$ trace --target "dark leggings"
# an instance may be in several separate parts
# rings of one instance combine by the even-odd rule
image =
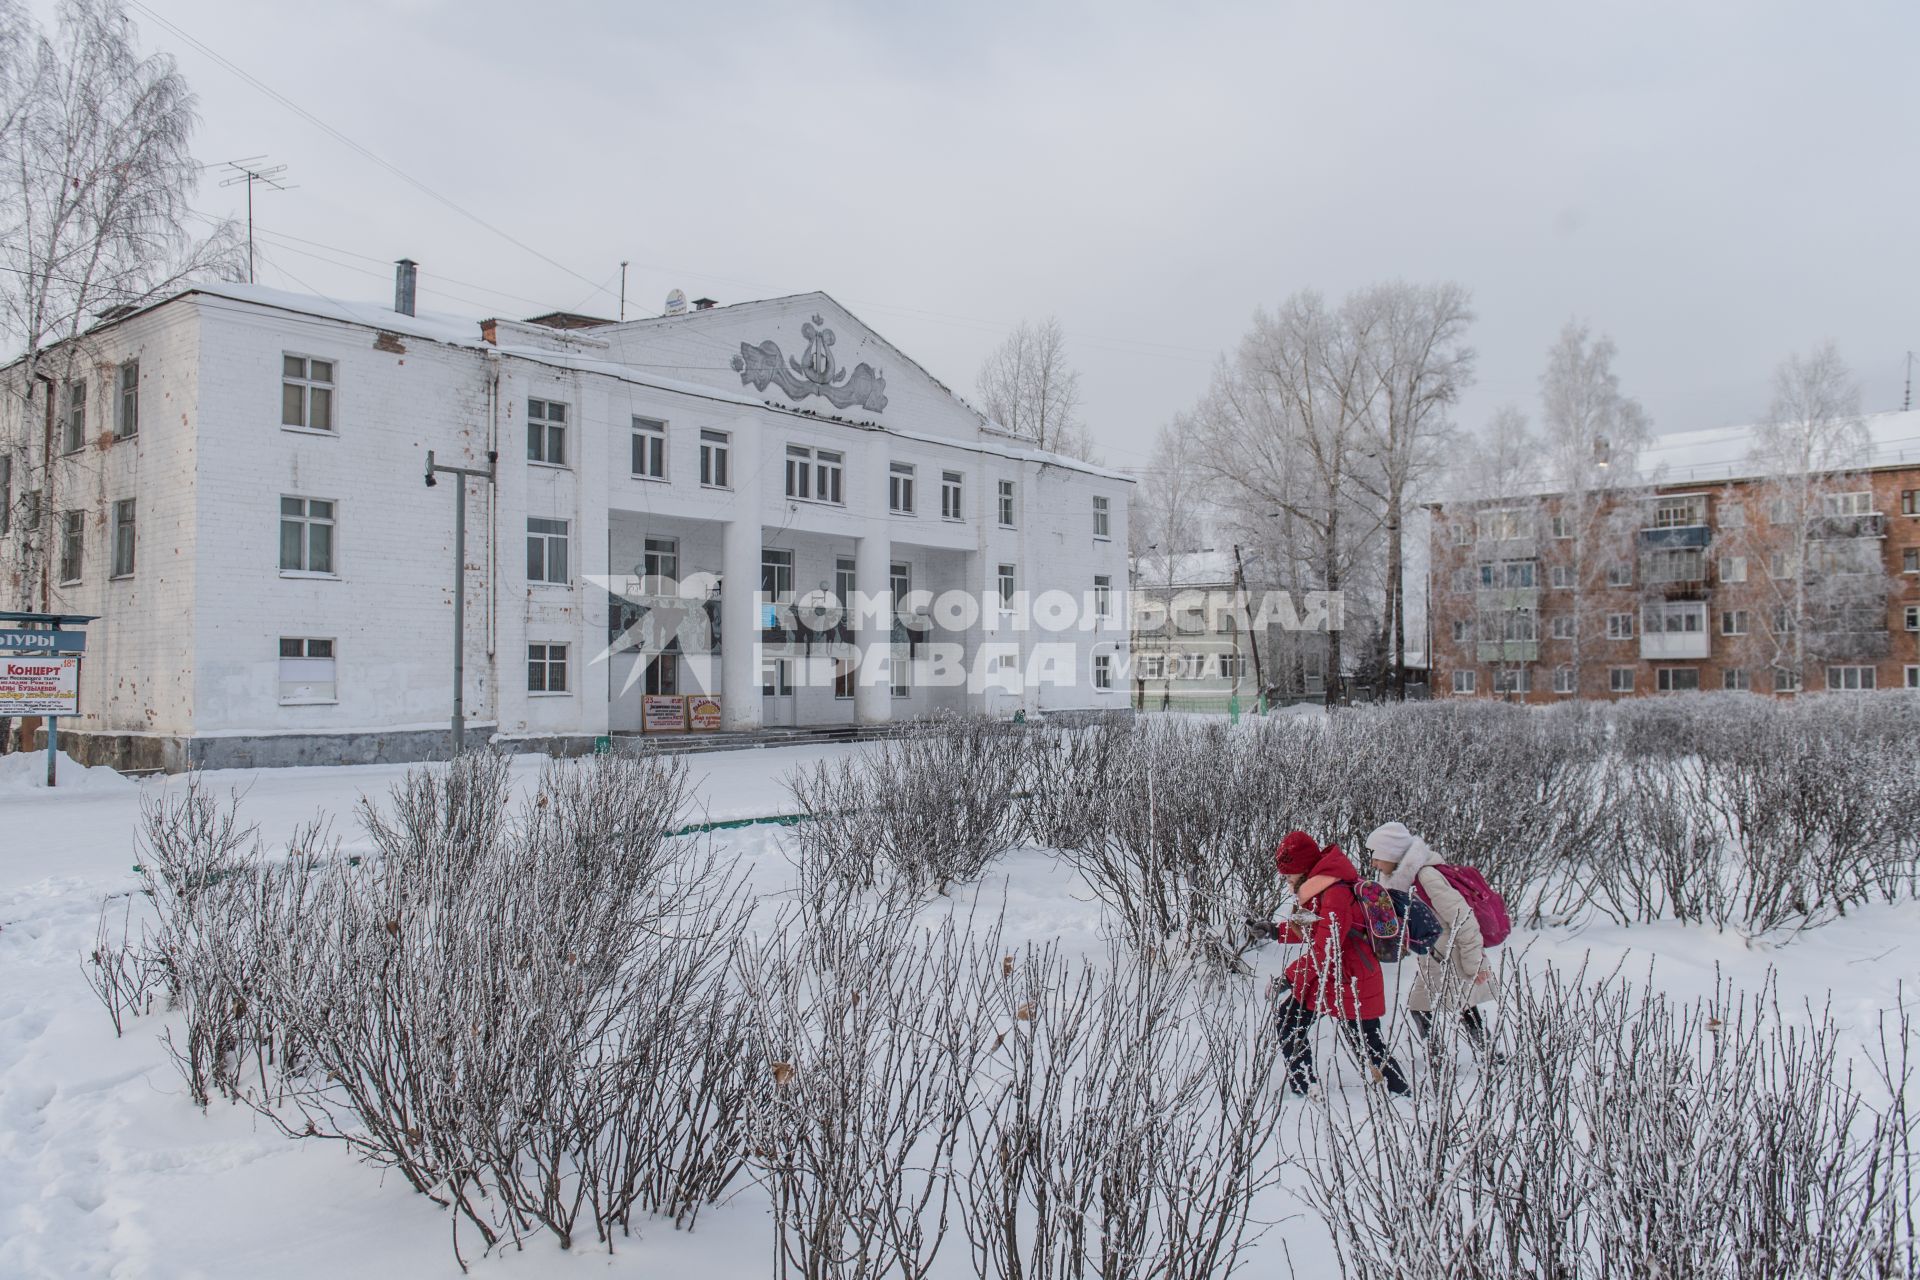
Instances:
[[[1461,1012],[1460,1021],[1468,1037],[1475,1045],[1484,1047],[1488,1041],[1488,1030],[1476,1006],[1469,1006]],[[1422,1038],[1430,1042],[1436,1034],[1432,1014],[1426,1011],[1410,1011]]]
[[[1309,1030],[1319,1014],[1296,1000],[1284,1004],[1277,1016],[1280,1046],[1287,1065],[1289,1084],[1295,1093],[1304,1093],[1315,1081]],[[1389,1052],[1380,1032],[1380,1018],[1354,1020],[1336,1019],[1352,1048],[1379,1071],[1390,1093],[1404,1094],[1410,1091],[1400,1068]]]

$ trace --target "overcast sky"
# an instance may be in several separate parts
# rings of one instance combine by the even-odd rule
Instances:
[[[393,257],[422,262],[422,309],[522,316],[557,307],[612,315],[620,259],[629,259],[628,316],[657,313],[671,287],[730,301],[822,288],[965,394],[986,351],[1023,317],[1060,316],[1083,374],[1087,413],[1106,461],[1139,464],[1158,426],[1201,394],[1215,356],[1238,340],[1254,308],[1306,287],[1334,295],[1383,278],[1457,279],[1474,290],[1481,375],[1460,413],[1470,426],[1510,400],[1536,413],[1538,368],[1561,323],[1578,316],[1617,339],[1622,381],[1667,432],[1752,419],[1777,358],[1832,336],[1859,374],[1868,409],[1899,408],[1906,358],[1920,331],[1920,5],[1890,3],[1616,3],[902,4],[364,0],[144,0],[153,13],[414,179],[553,261],[481,227],[335,139],[134,6],[144,45],[174,53],[202,102],[198,152],[207,161],[265,153],[297,188],[257,195],[256,224],[269,237],[261,282],[342,298],[390,298]],[[210,213],[243,213],[243,192],[206,183],[200,201]]]

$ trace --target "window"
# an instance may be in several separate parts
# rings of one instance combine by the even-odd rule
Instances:
[[[1798,570],[1797,558],[1790,552],[1776,551],[1769,558],[1769,576],[1777,580],[1790,579],[1797,576]]]
[[[1705,523],[1705,497],[1696,496],[1661,497],[1655,501],[1651,527],[1658,529],[1673,528],[1701,525]]]
[[[86,443],[86,384],[80,380],[65,384],[65,410],[62,416],[62,452],[70,454],[80,451]]]
[[[1552,618],[1551,623],[1551,635],[1554,640],[1573,640],[1576,635],[1576,619],[1570,615],[1559,615]]]
[[[1474,527],[1468,520],[1456,518],[1452,522],[1450,528],[1452,545],[1463,546],[1471,545],[1474,540]]]
[[[1112,617],[1112,591],[1110,575],[1095,575],[1093,593],[1093,611],[1096,619],[1104,620]]]
[[[955,471],[943,471],[942,476],[941,501],[941,514],[943,519],[959,521],[963,519],[963,474]]]
[[[278,702],[283,705],[330,704],[337,701],[337,681],[335,641],[329,638],[283,637],[278,641]]]
[[[1907,665],[1904,669],[1904,679],[1905,687],[1909,689],[1920,689],[1920,665]]]
[[[1015,526],[1015,483],[1010,480],[1000,480],[998,484],[998,522],[1001,527],[1011,528]]]
[[[1648,582],[1654,584],[1704,581],[1706,572],[1705,552],[1698,548],[1658,549],[1646,555],[1646,577]]]
[[[1554,589],[1571,589],[1574,584],[1574,571],[1572,566],[1562,565],[1555,565],[1550,567],[1549,576],[1549,588]]]
[[[1467,593],[1472,590],[1475,570],[1465,567],[1454,569],[1450,575],[1449,584],[1450,591],[1457,594]]]
[[[1747,558],[1743,556],[1722,557],[1719,563],[1719,578],[1722,583],[1744,583],[1747,579]]]
[[[730,487],[729,469],[730,433],[711,429],[702,429],[700,433],[700,482],[703,486],[723,489]]]
[[[793,499],[835,504],[843,504],[843,453],[797,445],[788,445],[786,452],[786,496]]]
[[[1499,631],[1501,640],[1509,642],[1532,642],[1538,639],[1537,614],[1531,610],[1515,610],[1502,615]]]
[[[1468,643],[1472,637],[1472,623],[1462,619],[1456,619],[1452,621],[1452,640],[1457,644]]]
[[[1740,609],[1738,610],[1723,610],[1720,615],[1721,621],[1720,633],[1725,636],[1740,636],[1748,634],[1750,629],[1750,615],[1748,610]]]
[[[1909,547],[1902,550],[1902,572],[1910,574],[1920,573],[1920,547]],[[5,532],[1,528],[0,532]]]
[[[1531,692],[1531,668],[1499,668],[1493,673],[1492,690],[1495,694],[1516,694],[1523,695]]]
[[[527,689],[529,693],[542,694],[566,693],[568,688],[568,674],[567,669],[568,645],[561,643],[531,643],[527,646],[528,662]]]
[[[567,424],[568,406],[564,403],[532,398],[527,401],[527,458],[531,462],[560,467],[567,466]]]
[[[769,601],[782,602],[790,600],[794,592],[794,575],[793,554],[790,549],[763,549],[761,590]]]
[[[904,598],[911,592],[911,565],[906,562],[891,562],[889,566],[889,591],[892,598],[892,607],[897,615],[902,610]]]
[[[889,486],[888,493],[889,509],[892,513],[911,515],[915,510],[915,480],[916,468],[912,463],[891,462],[889,472]]]
[[[677,582],[679,575],[677,540],[672,538],[646,537],[643,542],[642,579],[662,579]]]
[[[10,532],[12,499],[11,482],[11,469],[12,459],[10,455],[0,453],[0,536],[5,536]]]
[[[1823,508],[1826,515],[1833,516],[1852,516],[1872,514],[1872,492],[1861,491],[1823,495]]]
[[[115,436],[120,439],[131,438],[138,433],[138,398],[139,366],[138,361],[129,361],[118,365],[116,383],[115,424]]]
[[[1826,667],[1826,688],[1831,691],[1869,691],[1876,688],[1876,667],[1863,665],[1844,665]]]
[[[1530,523],[1524,511],[1517,509],[1499,509],[1480,512],[1475,519],[1479,539],[1490,541],[1501,541],[1525,538],[1531,535]]]
[[[1920,631],[1920,605],[1906,605],[1903,610],[1904,620],[1904,628],[1909,631]]]
[[[1451,673],[1452,691],[1455,695],[1470,695],[1475,692],[1476,684],[1476,672],[1469,670],[1457,670]]]
[[[1608,640],[1626,640],[1633,638],[1633,615],[1629,613],[1611,613],[1606,616],[1606,632]]]
[[[1555,669],[1553,676],[1553,692],[1557,694],[1570,695],[1576,691],[1574,671],[1572,667],[1563,665]]]
[[[326,500],[282,496],[280,510],[280,570],[284,573],[305,573],[329,575],[335,573],[335,502]]]
[[[78,583],[82,577],[84,553],[85,515],[84,511],[75,510],[62,513],[60,552],[59,557],[59,579],[62,584]]]
[[[1717,505],[1718,521],[1721,528],[1729,530],[1745,529],[1747,523],[1745,507],[1724,500]]]
[[[793,695],[792,664],[790,659],[777,659],[766,662],[763,667],[762,684],[762,692],[763,696],[782,697],[789,697]]]
[[[1773,688],[1776,693],[1791,693],[1800,691],[1802,684],[1800,674],[1795,671],[1776,667],[1773,672]]]
[[[1611,564],[1607,571],[1606,579],[1608,587],[1627,587],[1632,585],[1633,577],[1631,561],[1619,561]]]
[[[1722,673],[1722,686],[1724,690],[1733,691],[1751,691],[1751,673],[1744,669],[1725,669]]]
[[[1247,655],[1239,652],[1231,652],[1218,655],[1218,670],[1221,678],[1237,682],[1247,677],[1249,661]]]
[[[1643,630],[1649,634],[1697,634],[1706,630],[1706,604],[1694,602],[1667,602],[1647,605],[1643,612]]]
[[[335,386],[333,361],[294,355],[283,355],[283,398],[282,427],[322,431],[334,430],[333,401]]]
[[[570,582],[569,551],[569,522],[564,520],[530,517],[527,522],[527,578],[530,583],[566,585]]]
[[[1110,535],[1110,520],[1109,499],[1104,496],[1096,496],[1092,498],[1093,508],[1093,532],[1096,539],[1108,539]]]
[[[1630,667],[1614,667],[1609,669],[1609,691],[1616,694],[1633,692],[1634,686],[1634,669]]]
[[[1569,516],[1557,515],[1550,520],[1550,531],[1552,539],[1561,540],[1573,539],[1574,533],[1573,521]]]
[[[1769,524],[1776,525],[1788,524],[1793,522],[1793,512],[1792,507],[1788,500],[1783,498],[1771,498],[1767,504],[1767,515]]]
[[[1483,589],[1532,589],[1536,584],[1537,563],[1532,560],[1511,560],[1500,562],[1483,562],[1480,566],[1480,581]]]
[[[1016,574],[1014,564],[998,564],[997,571],[998,593],[1002,609],[1011,609],[1016,591]]]
[[[1656,671],[1656,687],[1658,692],[1675,692],[1696,691],[1700,688],[1698,668],[1661,668]]]
[[[905,699],[911,696],[911,678],[912,663],[908,660],[890,661],[890,690],[892,698]]]
[[[1092,665],[1092,679],[1093,687],[1098,690],[1108,690],[1112,688],[1112,656],[1104,652],[1093,654]]]
[[[135,499],[122,499],[113,504],[111,575],[116,578],[131,576],[135,570],[136,537],[135,532]]]
[[[1900,491],[1900,513],[1904,516],[1913,516],[1920,515],[1920,490],[1909,489]]]
[[[856,687],[856,668],[850,659],[836,659],[835,663],[834,688],[834,699],[839,700],[850,700],[855,697]]]
[[[667,428],[664,422],[636,416],[631,419],[631,470],[635,477],[656,480],[667,480]]]
[[[677,655],[669,652],[659,654],[647,662],[643,683],[643,694],[670,696],[678,694],[678,673],[679,665]]]
[[[1795,617],[1787,605],[1775,605],[1771,613],[1771,629],[1775,635],[1790,635],[1796,631]]]

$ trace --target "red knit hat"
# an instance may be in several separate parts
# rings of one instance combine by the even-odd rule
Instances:
[[[1313,837],[1302,831],[1296,830],[1287,834],[1276,848],[1275,859],[1277,871],[1282,875],[1304,875],[1311,871],[1322,855],[1322,850]]]

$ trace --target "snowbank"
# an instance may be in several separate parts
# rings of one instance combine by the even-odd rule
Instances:
[[[107,766],[84,766],[61,751],[57,756],[57,792],[97,792],[138,790],[138,783]],[[12,753],[0,756],[0,794],[20,794],[46,790],[46,755],[41,751]]]

